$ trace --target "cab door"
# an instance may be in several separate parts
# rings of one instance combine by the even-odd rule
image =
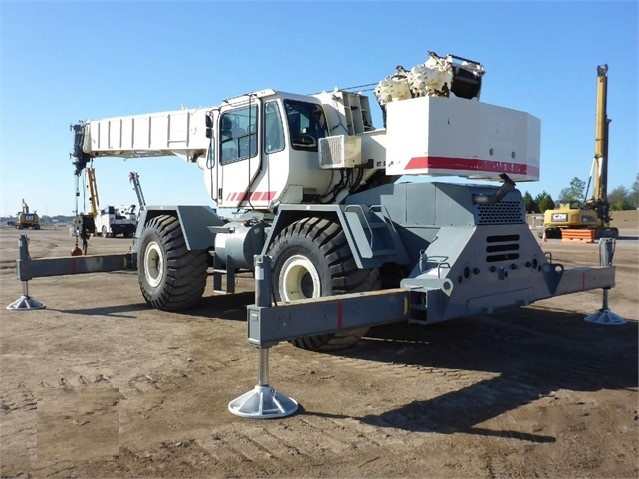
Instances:
[[[254,101],[241,106],[221,110],[219,114],[216,143],[217,169],[213,186],[218,206],[223,207],[235,207],[246,206],[251,198],[253,184],[261,169],[262,158],[260,153],[259,116],[260,110],[258,102]]]

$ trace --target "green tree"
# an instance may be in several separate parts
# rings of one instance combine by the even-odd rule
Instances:
[[[564,188],[560,190],[557,197],[559,202],[569,202],[569,188]]]
[[[555,208],[555,204],[551,197],[547,192],[544,191],[535,197],[535,201],[538,206],[539,212],[544,213],[546,210]]]
[[[631,187],[630,192],[630,198],[629,200],[631,209],[635,209],[639,208],[639,174],[638,172],[635,180]]]
[[[623,186],[619,186],[614,189],[608,194],[608,201],[610,205],[610,209],[613,211],[618,211],[627,210],[632,208],[631,201],[632,200],[631,195],[627,188]]]
[[[526,191],[523,197],[523,200],[525,207],[527,213],[538,213],[539,209],[537,203],[533,198],[530,193]]]
[[[585,191],[585,187],[586,183],[582,180],[575,176],[570,182],[570,186],[561,190],[559,194],[559,201],[563,201],[567,202],[572,201],[577,201],[584,202]]]

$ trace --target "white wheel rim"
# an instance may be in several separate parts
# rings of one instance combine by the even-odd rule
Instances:
[[[150,242],[145,250],[144,257],[144,272],[147,283],[152,287],[156,287],[161,283],[163,272],[163,259],[162,252],[159,245],[155,242]]]
[[[286,260],[282,267],[279,282],[279,290],[284,301],[291,301],[300,299],[313,298],[319,297],[321,292],[321,284],[318,272],[310,260],[303,256],[299,255],[295,255]],[[309,290],[312,286],[312,291],[309,296]]]

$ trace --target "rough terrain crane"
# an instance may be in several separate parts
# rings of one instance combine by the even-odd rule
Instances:
[[[619,234],[618,229],[610,226],[610,206],[607,195],[609,126],[610,120],[607,115],[607,65],[598,65],[597,70],[597,78],[595,132],[595,151],[592,168],[592,175],[594,179],[593,196],[587,199],[583,206],[579,201],[574,201],[563,204],[557,209],[548,210],[544,212],[544,228],[543,233],[549,238],[561,238],[561,231],[567,229],[589,229],[594,231],[594,236],[598,239],[604,237],[617,238]],[[588,194],[589,183],[585,193],[586,199]]]
[[[76,176],[96,157],[148,157],[174,155],[202,169],[204,182],[216,208],[233,208],[244,213],[234,218],[222,218],[209,206],[148,206],[140,215],[134,248],[141,294],[152,307],[165,310],[181,310],[197,304],[205,289],[208,269],[212,268],[214,291],[233,292],[236,271],[253,269],[255,255],[272,256],[273,297],[278,302],[400,287],[413,291],[408,320],[418,323],[427,323],[525,305],[554,295],[610,286],[615,282],[613,268],[590,268],[568,271],[548,260],[526,225],[524,205],[513,181],[533,181],[539,178],[540,121],[530,114],[479,102],[484,69],[480,63],[449,55],[442,58],[431,52],[427,61],[408,71],[402,68],[379,83],[374,94],[384,113],[385,128],[374,129],[367,96],[340,90],[313,95],[300,95],[267,89],[231,98],[214,107],[84,121],[73,126],[75,138],[73,154]],[[326,334],[306,333],[292,342],[307,349],[328,349],[353,344],[366,328]],[[502,186],[395,181],[405,175],[460,176],[475,180],[503,181]]]

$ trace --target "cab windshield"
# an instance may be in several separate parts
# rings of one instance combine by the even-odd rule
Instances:
[[[293,100],[284,100],[284,104],[290,136],[290,143],[293,149],[309,151],[318,151],[318,139],[328,136],[328,130],[324,113],[322,109],[321,105]]]

